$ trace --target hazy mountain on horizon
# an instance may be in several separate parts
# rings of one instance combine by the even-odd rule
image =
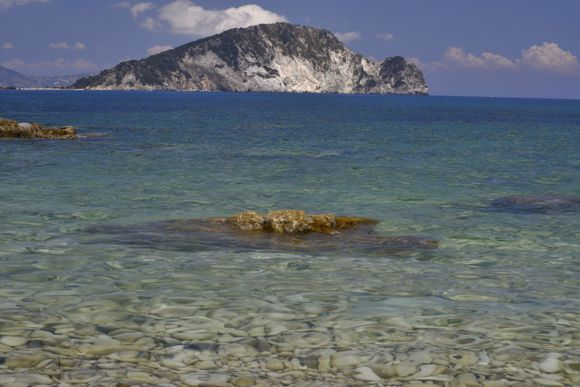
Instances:
[[[76,74],[60,76],[36,76],[28,75],[0,66],[0,87],[32,88],[55,87],[55,88],[62,87],[67,87],[71,85],[79,79],[87,76],[89,74]]]

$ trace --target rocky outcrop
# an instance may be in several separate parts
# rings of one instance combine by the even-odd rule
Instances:
[[[232,217],[227,219],[227,222],[234,227],[244,231],[259,231],[274,232],[282,234],[292,234],[316,232],[320,233],[333,234],[343,230],[353,228],[363,224],[376,224],[376,220],[360,217],[351,217],[337,216],[334,214],[308,214],[304,211],[300,210],[277,210],[269,212],[265,215],[261,215],[253,211],[242,212]]]
[[[491,204],[491,210],[504,212],[530,214],[534,213],[541,214],[569,212],[580,211],[580,197],[569,195],[559,195],[545,194],[547,195],[513,196],[504,197],[494,200]]]
[[[36,123],[18,123],[17,121],[1,118],[0,119],[0,138],[14,138],[37,139],[73,139],[77,138],[76,130],[72,127],[68,126],[57,128],[48,128]]]
[[[186,251],[204,249],[265,250],[295,252],[314,254],[347,254],[360,253],[380,256],[403,253],[412,250],[430,250],[438,247],[438,241],[432,239],[414,236],[387,236],[377,233],[374,229],[377,223],[375,220],[359,217],[347,217],[328,214],[311,215],[299,210],[279,210],[262,215],[252,211],[244,212],[228,218],[210,218],[174,220],[134,226],[102,226],[88,230],[95,235],[111,235],[113,243],[126,243],[130,245],[140,245],[168,250]],[[103,242],[97,238],[97,243]]]
[[[306,92],[321,93],[428,94],[428,89],[421,70],[414,64],[399,56],[388,58],[381,62],[373,61],[355,53],[338,40],[330,31],[285,23],[274,23],[234,29],[143,59],[124,62],[95,76],[80,79],[71,87],[93,89],[178,90],[222,91]]]

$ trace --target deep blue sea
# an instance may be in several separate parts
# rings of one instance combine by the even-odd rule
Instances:
[[[580,209],[577,204],[553,209],[495,205],[498,199],[516,196],[571,199],[580,197],[580,100],[565,100],[349,95],[144,92],[0,91],[0,117],[55,126],[74,125],[83,138],[65,141],[0,140],[0,384],[169,385],[301,385],[580,386]],[[290,208],[378,219],[377,233],[384,236],[415,236],[439,240],[439,249],[372,252],[348,248],[311,251],[240,247],[186,234],[168,235],[154,226],[170,220],[230,216],[244,210],[264,211]]]

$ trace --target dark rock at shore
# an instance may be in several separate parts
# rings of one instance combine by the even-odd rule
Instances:
[[[12,138],[35,139],[73,139],[77,138],[76,130],[70,126],[55,128],[43,127],[42,125],[35,123],[18,123],[17,121],[1,118],[0,119],[0,138]]]
[[[580,197],[569,195],[547,195],[515,196],[509,196],[496,199],[491,204],[491,209],[503,212],[530,214],[544,214],[553,213],[572,212],[580,210]]]
[[[343,217],[332,214],[311,215],[295,210],[282,210],[263,215],[252,212],[245,212],[229,218],[209,218],[173,220],[133,226],[101,226],[90,229],[90,233],[108,235],[113,238],[113,242],[139,246],[154,247],[161,249],[183,251],[221,249],[282,251],[314,254],[337,253],[365,253],[383,256],[411,250],[430,250],[438,247],[438,241],[415,236],[385,236],[377,233],[374,229],[377,222],[371,219],[356,217]]]

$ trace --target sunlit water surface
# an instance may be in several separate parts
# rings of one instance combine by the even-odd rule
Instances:
[[[509,195],[580,194],[580,101],[418,97],[199,93],[82,92],[0,92],[0,116],[52,125],[75,125],[86,138],[73,141],[0,140],[0,383],[47,384],[59,382],[87,384],[262,385],[400,385],[413,382],[429,385],[580,385],[580,217],[579,212],[515,213],[489,210],[491,201]],[[201,248],[193,243],[139,243],[89,230],[121,225],[137,228],[164,220],[226,216],[246,209],[262,211],[282,208],[365,216],[380,220],[377,231],[387,236],[418,235],[440,240],[439,249],[380,255],[346,251],[315,254],[219,247]]]

